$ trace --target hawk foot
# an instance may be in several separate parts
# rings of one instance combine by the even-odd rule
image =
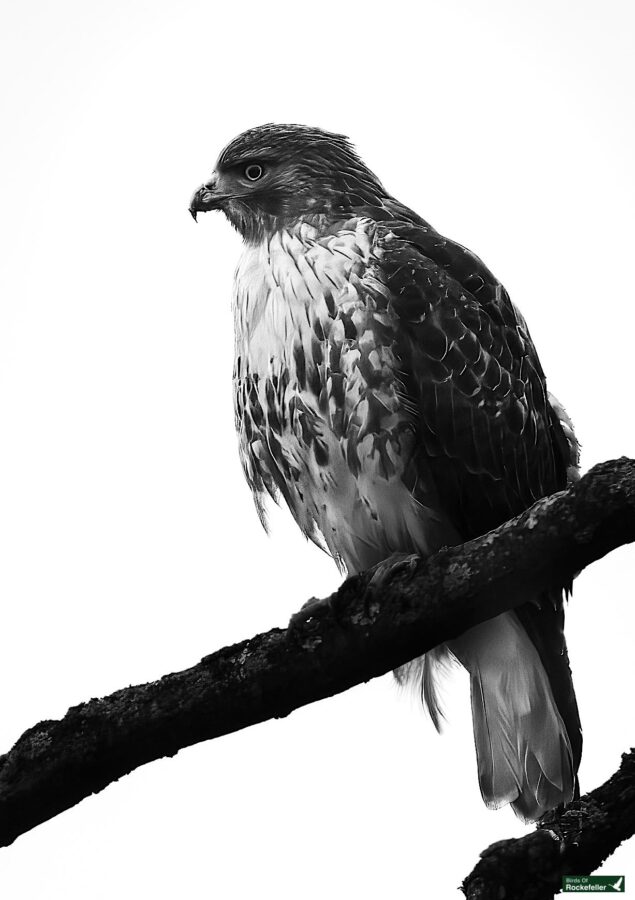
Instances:
[[[374,593],[381,590],[384,586],[387,580],[396,574],[400,573],[404,573],[408,576],[413,575],[416,571],[421,558],[418,554],[395,554],[377,565],[374,570],[368,584],[369,589]]]
[[[301,631],[308,622],[313,618],[318,618],[325,614],[334,614],[334,605],[330,596],[326,598],[312,598],[305,602],[297,612],[293,613],[289,621],[288,628],[289,632],[296,632]]]

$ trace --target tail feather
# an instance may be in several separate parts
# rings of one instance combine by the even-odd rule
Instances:
[[[395,671],[398,681],[415,683],[438,731],[443,717],[439,693],[440,676],[450,663],[459,661],[470,673],[472,713],[479,782],[484,803],[493,810],[509,803],[522,821],[533,821],[554,807],[578,795],[577,770],[580,762],[582,741],[579,717],[564,638],[562,602],[548,595],[535,604],[528,604],[483,623]]]
[[[516,609],[515,614],[537,651],[546,673],[557,708],[562,718],[572,748],[574,769],[576,773],[581,762],[582,744],[582,734],[579,713],[572,680],[564,632],[564,611],[561,592],[553,590],[545,593],[538,604],[526,604]]]
[[[509,802],[518,816],[526,821],[535,819],[554,807],[573,798],[576,784],[575,769],[571,744],[563,719],[558,709],[546,671],[536,648],[514,613],[505,613],[470,630],[449,644],[449,648],[471,675],[472,712],[480,788],[486,806],[496,809]]]

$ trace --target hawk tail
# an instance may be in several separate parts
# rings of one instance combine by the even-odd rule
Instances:
[[[509,802],[517,816],[526,822],[535,820],[559,804],[573,799],[577,791],[576,771],[580,756],[571,747],[579,741],[579,721],[575,706],[573,720],[578,725],[578,735],[569,735],[563,715],[571,722],[571,716],[561,712],[554,696],[563,697],[563,692],[552,686],[554,667],[549,674],[534,643],[516,615],[510,612],[476,626],[447,646],[470,673],[472,712],[480,788],[485,804],[491,808],[498,808]],[[569,694],[575,705],[568,662],[565,653],[557,676],[568,679]]]

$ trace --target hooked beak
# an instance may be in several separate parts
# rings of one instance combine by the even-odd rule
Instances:
[[[192,197],[189,208],[191,214],[195,221],[197,221],[197,213],[220,208],[224,196],[218,193],[217,188],[217,177],[215,173],[210,180],[199,187]]]

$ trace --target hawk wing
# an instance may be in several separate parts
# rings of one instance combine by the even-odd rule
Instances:
[[[524,320],[511,301],[506,290],[474,254],[424,225],[387,223],[378,230],[377,253],[398,325],[395,330],[395,353],[402,366],[403,399],[412,413],[418,433],[418,484],[432,477],[445,513],[465,539],[482,534],[531,506],[536,500],[567,486],[567,471],[577,467],[577,444],[564,410],[551,405],[541,364]],[[563,631],[564,614],[559,584],[548,595],[515,611],[539,654],[548,676],[554,698],[569,734],[576,771],[581,757],[581,730]]]
[[[419,463],[433,479],[447,514],[465,539],[483,533],[530,506],[537,499],[565,487],[570,454],[566,436],[548,398],[545,376],[524,320],[511,302],[505,289],[475,255],[429,228],[387,222],[378,229],[377,253],[380,258],[383,279],[389,291],[392,309],[398,320],[395,351],[402,364],[403,398],[415,417],[419,440]]]

